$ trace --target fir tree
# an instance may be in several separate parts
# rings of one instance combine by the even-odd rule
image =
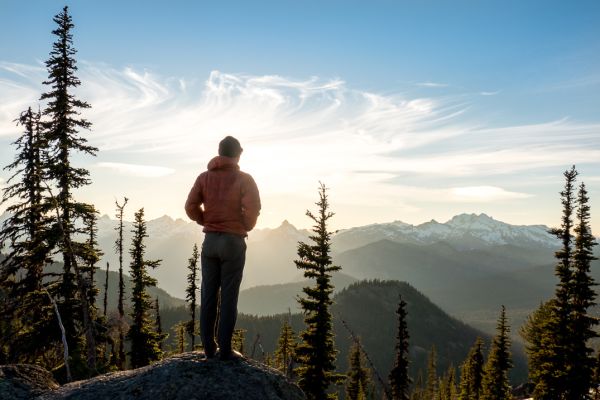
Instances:
[[[155,327],[156,331],[159,336],[158,349],[162,352],[163,348],[162,344],[164,339],[167,336],[163,332],[160,312],[159,301],[158,296],[155,300]]]
[[[457,400],[456,376],[456,370],[454,366],[450,365],[447,372],[443,378],[444,384],[445,400]]]
[[[98,247],[97,236],[98,232],[97,223],[97,216],[98,212],[94,206],[88,206],[88,210],[83,217],[84,228],[84,232],[88,237],[87,241],[80,246],[81,249],[77,252],[81,257],[84,265],[81,269],[82,273],[87,273],[87,277],[83,278],[86,284],[86,290],[88,297],[88,301],[94,314],[96,314],[97,310],[95,306],[98,290],[95,286],[94,281],[95,273],[97,269],[96,265],[103,254],[101,250]]]
[[[315,287],[303,287],[303,293],[307,296],[299,299],[300,305],[305,315],[304,319],[307,329],[301,333],[302,341],[297,348],[296,353],[300,365],[296,371],[299,377],[298,384],[310,400],[322,400],[326,398],[336,398],[335,394],[326,394],[330,384],[340,384],[344,377],[335,373],[335,352],[332,328],[332,318],[330,310],[333,287],[331,283],[331,274],[342,268],[332,265],[331,256],[331,233],[327,229],[328,220],[334,215],[329,209],[328,198],[325,185],[321,183],[319,191],[318,211],[317,215],[307,210],[306,215],[314,222],[313,233],[310,237],[312,245],[300,242],[298,246],[298,252],[299,260],[294,261],[298,268],[304,270],[304,277],[315,280]]]
[[[534,398],[539,399],[549,399],[560,398],[557,391],[556,376],[563,373],[561,372],[554,373],[551,369],[546,367],[555,361],[556,344],[552,333],[552,329],[556,320],[556,312],[555,300],[553,299],[541,304],[533,313],[529,315],[526,321],[521,328],[520,333],[526,343],[526,352],[528,357],[529,375],[529,379],[534,387]]]
[[[117,211],[116,216],[118,223],[117,227],[115,229],[117,232],[117,238],[115,244],[115,250],[117,251],[119,259],[119,272],[118,295],[118,315],[119,313],[118,330],[119,335],[118,340],[118,348],[116,364],[119,370],[124,369],[125,360],[124,339],[124,297],[125,287],[123,275],[123,252],[124,226],[123,219],[124,209],[129,199],[125,197],[122,205],[115,201]]]
[[[461,374],[459,388],[459,400],[480,400],[484,365],[483,346],[483,340],[479,338],[470,350],[468,355],[461,368]]]
[[[174,326],[173,329],[175,333],[175,353],[180,354],[184,352],[186,345],[186,341],[187,323],[182,321]]]
[[[148,236],[146,230],[146,223],[144,219],[144,212],[143,208],[136,212],[132,231],[134,235],[130,252],[131,257],[130,272],[133,286],[131,300],[132,309],[131,314],[132,322],[127,337],[131,342],[131,348],[130,352],[132,369],[147,365],[161,358],[161,352],[159,348],[160,336],[154,329],[149,317],[149,311],[152,306],[146,287],[156,286],[157,281],[148,274],[147,267],[155,268],[159,266],[161,260],[150,261],[145,259],[145,250],[144,239]]]
[[[88,145],[86,139],[78,135],[78,129],[90,129],[91,123],[80,117],[80,110],[90,108],[89,104],[76,98],[72,91],[82,83],[75,75],[77,69],[73,44],[72,30],[74,26],[66,6],[53,20],[58,26],[52,32],[56,37],[49,59],[45,62],[48,72],[48,79],[42,83],[50,86],[49,91],[41,95],[41,100],[47,100],[43,113],[47,118],[42,124],[48,148],[48,159],[45,165],[48,178],[55,183],[59,193],[54,200],[59,211],[54,222],[54,234],[50,236],[56,238],[50,246],[58,246],[63,257],[63,270],[60,291],[59,308],[65,325],[67,340],[76,365],[81,359],[82,330],[88,331],[80,322],[86,319],[83,299],[77,299],[79,291],[75,268],[75,251],[79,247],[74,244],[73,235],[77,233],[75,226],[75,220],[86,215],[88,207],[75,201],[72,196],[74,190],[90,183],[88,170],[71,165],[71,159],[75,152],[91,155],[96,155],[97,149]],[[88,365],[91,356],[88,342]],[[89,321],[84,321],[84,325],[88,325]]]
[[[556,272],[559,282],[556,288],[551,319],[545,325],[546,332],[542,335],[543,369],[539,374],[540,380],[534,389],[534,397],[541,399],[551,399],[557,396],[568,396],[570,383],[568,374],[571,369],[571,337],[570,326],[572,311],[572,304],[571,300],[573,271],[572,261],[573,252],[572,245],[573,237],[571,232],[573,227],[574,199],[575,180],[578,174],[574,166],[570,170],[564,171],[565,187],[560,193],[563,212],[561,219],[561,227],[550,230],[561,242],[561,249],[554,254],[557,260]]]
[[[278,345],[274,355],[276,368],[280,370],[286,376],[290,377],[292,370],[291,366],[295,355],[295,350],[296,346],[295,335],[288,321],[284,320],[278,341]]]
[[[414,386],[411,393],[410,399],[413,400],[425,400],[425,392],[423,374],[422,370],[419,370]]]
[[[581,182],[577,197],[577,205],[575,233],[575,249],[573,255],[573,273],[571,297],[572,314],[571,319],[571,348],[569,354],[571,355],[569,377],[569,394],[571,398],[584,399],[589,397],[594,366],[593,349],[588,346],[589,341],[598,336],[593,328],[599,323],[596,318],[591,316],[588,312],[595,304],[596,295],[593,287],[595,283],[590,274],[591,261],[598,259],[593,254],[593,247],[597,244],[591,232],[590,223],[590,211],[589,200],[585,184]]]
[[[198,285],[197,287],[198,264],[199,253],[197,244],[194,244],[192,255],[188,262],[188,268],[189,272],[188,277],[188,286],[186,289],[186,299],[189,303],[191,318],[187,326],[187,331],[191,338],[191,350],[194,351],[196,328],[196,304]]]
[[[349,361],[349,369],[346,375],[346,399],[351,400],[366,400],[368,397],[371,384],[369,369],[364,367],[365,361],[361,349],[360,342],[355,342],[350,350]]]
[[[398,315],[398,329],[396,339],[396,355],[393,368],[390,373],[389,378],[393,400],[409,400],[409,389],[411,382],[408,373],[408,367],[409,361],[408,357],[409,343],[409,335],[407,325],[407,319],[406,302],[400,297],[397,313]]]
[[[506,317],[505,308],[503,305],[497,326],[497,334],[493,340],[484,370],[484,375],[482,383],[482,391],[481,400],[500,400],[511,399],[511,388],[508,377],[508,372],[512,366],[510,350],[511,343],[508,334],[510,329]]]
[[[245,350],[244,346],[245,342],[245,336],[246,330],[244,329],[235,329],[233,333],[232,342],[232,348],[242,354],[245,354]]]
[[[437,355],[435,346],[432,346],[429,356],[428,361],[427,375],[427,379],[425,391],[425,399],[435,399],[438,389],[437,361]]]
[[[16,362],[38,363],[50,369],[56,366],[45,361],[43,356],[47,350],[59,346],[61,336],[54,334],[56,327],[52,307],[43,291],[53,286],[44,272],[44,264],[49,262],[48,223],[45,213],[43,181],[44,175],[43,155],[45,143],[40,124],[41,115],[29,109],[20,115],[18,122],[24,129],[24,134],[14,142],[17,152],[15,160],[3,169],[14,172],[8,181],[8,186],[3,189],[2,204],[12,201],[6,210],[10,216],[4,223],[0,231],[0,248],[7,244],[9,252],[0,264],[0,292],[2,296],[0,311],[0,353],[4,351],[4,363]]]
[[[592,250],[594,242],[589,232],[589,209],[585,184],[581,187],[577,198],[579,209],[575,209],[575,181],[578,174],[574,166],[563,174],[565,178],[565,185],[561,193],[562,212],[561,227],[550,231],[561,240],[561,249],[554,254],[557,260],[556,274],[559,279],[554,298],[536,312],[522,331],[528,343],[527,348],[530,364],[530,376],[534,386],[533,396],[537,399],[589,398],[588,393],[592,370],[591,350],[587,346],[587,341],[596,336],[593,330],[596,321],[587,314],[588,308],[594,304],[595,294],[591,287],[595,284],[589,273],[589,263],[593,259]],[[573,227],[577,235],[575,239],[575,249],[573,249]],[[577,218],[577,226],[572,222],[575,213]]]
[[[598,351],[595,358],[594,369],[592,379],[591,381],[592,385],[593,400],[600,400],[600,351]]]

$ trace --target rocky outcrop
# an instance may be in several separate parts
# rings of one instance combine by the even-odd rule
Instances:
[[[204,360],[200,351],[178,355],[140,369],[105,374],[88,380],[70,383],[37,397],[38,400],[97,400],[101,399],[118,400],[122,399],[151,400],[229,400],[233,399],[254,400],[300,400],[306,398],[301,390],[277,371],[251,360],[220,361],[216,360]]]
[[[32,365],[0,365],[0,400],[22,400],[35,398],[45,392],[58,388],[59,386],[48,371],[38,366]]]

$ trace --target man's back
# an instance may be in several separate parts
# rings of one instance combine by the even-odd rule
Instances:
[[[203,232],[224,232],[237,234],[243,236],[255,226],[261,205],[258,189],[252,177],[248,174],[240,171],[236,159],[223,156],[217,156],[208,163],[208,170],[199,175],[187,199],[185,208],[189,217],[204,226]],[[199,208],[202,204],[204,209]]]

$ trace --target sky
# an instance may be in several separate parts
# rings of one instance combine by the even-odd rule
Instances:
[[[95,204],[102,214],[114,215],[114,200],[129,197],[129,220],[137,209],[144,206],[148,219],[166,215],[185,219],[183,205],[193,181],[216,153],[219,140],[228,134],[238,138],[244,148],[240,168],[254,176],[264,203],[258,227],[276,227],[285,219],[298,227],[311,226],[305,210],[314,209],[319,181],[327,185],[334,217],[330,228],[335,229],[399,220],[416,224],[434,219],[442,223],[459,213],[484,213],[508,223],[559,226],[561,209],[559,195],[565,170],[575,164],[590,193],[593,231],[600,234],[600,93],[600,2],[594,1],[311,1],[113,1],[0,0],[0,165],[5,166],[15,158],[12,143],[22,132],[13,122],[26,107],[44,107],[39,100],[47,73],[44,64],[54,40],[52,17],[68,4],[75,26],[73,31],[80,85],[74,93],[93,107],[82,113],[94,126],[81,134],[100,150],[96,157],[74,155],[73,163],[89,170],[94,183],[75,193],[78,199]],[[6,186],[10,171],[0,171],[0,187]]]

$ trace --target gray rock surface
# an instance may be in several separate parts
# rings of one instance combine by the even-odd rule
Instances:
[[[0,400],[20,400],[31,399],[41,394],[50,390],[57,389],[59,386],[48,371],[38,366],[32,365],[23,365],[0,365]]]
[[[251,360],[240,360],[223,362],[218,360],[203,360],[201,352],[192,352],[178,355],[140,369],[105,374],[88,380],[70,383],[37,397],[38,400],[99,400],[103,399],[118,400],[124,399],[149,400],[230,400],[234,399],[253,400],[300,400],[306,398],[301,390],[277,371]]]

